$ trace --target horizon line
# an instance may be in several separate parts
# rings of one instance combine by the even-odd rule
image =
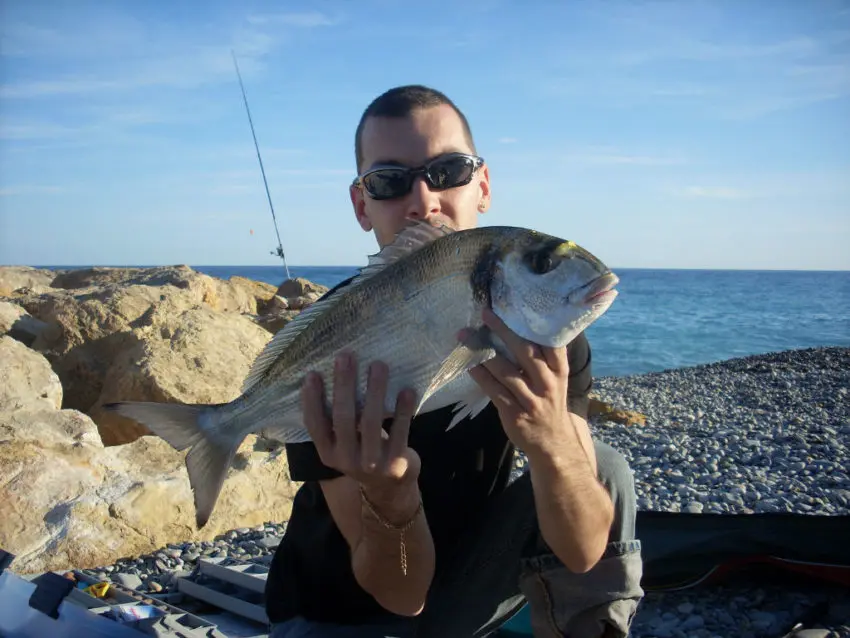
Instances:
[[[171,262],[156,264],[65,264],[43,265],[21,264],[0,264],[0,268],[15,267],[20,267],[50,270],[96,268],[155,268],[185,266],[193,269],[204,268],[279,268],[283,269],[283,265],[265,264],[191,264],[183,262]],[[850,273],[850,268],[839,269],[833,268],[791,268],[749,267],[745,268],[731,267],[711,267],[643,266],[610,266],[611,271],[682,271],[705,272],[719,271],[728,272],[742,272],[827,273]],[[361,269],[365,265],[349,264],[325,264],[319,265],[287,264],[290,269]]]

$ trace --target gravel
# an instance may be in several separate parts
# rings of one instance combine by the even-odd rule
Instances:
[[[593,391],[602,401],[646,415],[646,425],[625,425],[596,419],[590,424],[595,435],[624,453],[634,471],[639,510],[740,513],[781,511],[826,514],[850,514],[850,464],[847,459],[850,430],[850,348],[814,348],[747,357],[712,364],[629,377],[596,378]],[[850,637],[850,593],[833,586],[790,588],[737,581],[733,584],[664,593],[648,592],[633,625],[632,637],[757,638],[782,635],[806,611],[823,604],[823,619],[832,636]],[[214,541],[170,545],[150,554],[87,572],[150,593],[173,592],[177,577],[191,573],[200,557],[230,557],[267,565],[280,538],[285,532],[285,523],[267,523],[252,529],[231,530]],[[524,459],[519,457],[515,474],[524,471]]]

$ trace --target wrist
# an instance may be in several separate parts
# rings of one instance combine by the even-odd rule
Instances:
[[[363,502],[364,509],[368,509],[369,504],[384,518],[395,524],[402,524],[410,519],[419,507],[421,500],[421,496],[417,481],[406,481],[400,483],[394,482],[382,485],[360,483],[361,497],[367,500],[368,504]]]

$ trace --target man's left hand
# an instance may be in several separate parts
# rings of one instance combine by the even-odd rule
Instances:
[[[494,358],[470,370],[469,373],[491,399],[499,413],[502,424],[508,437],[514,445],[529,455],[538,452],[548,452],[560,445],[570,418],[567,406],[567,395],[569,368],[566,348],[551,348],[538,345],[520,337],[489,309],[483,311],[484,322],[505,344],[517,362],[513,363],[503,356],[497,354]]]

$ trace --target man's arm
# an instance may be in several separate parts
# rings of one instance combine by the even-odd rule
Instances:
[[[563,435],[547,446],[527,452],[538,520],[542,536],[551,549],[572,572],[583,573],[592,568],[601,557],[607,544],[609,530],[614,517],[613,504],[609,495],[598,479],[594,449],[586,420],[570,412]]]
[[[497,407],[506,436],[527,456],[541,534],[556,556],[573,572],[582,573],[592,568],[603,554],[614,516],[613,504],[606,490],[597,478],[595,452],[584,416],[568,410],[569,395],[581,394],[581,390],[570,392],[568,382],[570,370],[565,348],[554,349],[538,346],[517,336],[492,311],[486,310],[483,317],[485,322],[510,349],[517,364],[499,355],[469,372]]]
[[[420,496],[416,482],[411,482],[383,495],[373,489],[365,493],[381,517],[400,525],[412,520],[412,526],[404,533],[407,575],[402,572],[401,563],[400,533],[386,528],[370,511],[363,502],[357,482],[347,476],[320,482],[334,520],[351,549],[352,569],[359,585],[372,595],[381,606],[395,614],[410,616],[417,615],[422,611],[433,576],[435,561],[434,544],[424,512],[419,510]]]

